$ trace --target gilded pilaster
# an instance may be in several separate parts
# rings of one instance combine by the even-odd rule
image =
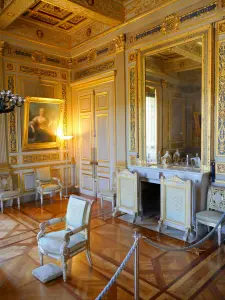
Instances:
[[[126,95],[125,88],[126,90],[125,75],[125,43],[126,39],[125,35],[121,35],[114,39],[116,47],[116,58],[115,63],[117,71],[116,82],[116,143],[117,147],[116,152],[116,160],[117,168],[126,166],[126,131],[125,129],[126,125],[125,121],[126,105]]]
[[[6,140],[6,121],[5,116],[4,114],[0,114],[0,134],[1,138],[0,151],[0,167],[3,167],[7,165],[8,163],[7,155]],[[3,89],[4,84],[3,68],[3,54],[4,42],[2,41],[0,41],[0,74],[2,74],[0,77],[0,91],[4,90]]]

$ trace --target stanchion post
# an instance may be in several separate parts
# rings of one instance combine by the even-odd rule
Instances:
[[[141,236],[138,229],[134,229],[134,237],[135,241],[137,238],[137,245],[134,252],[134,298],[135,300],[139,300],[139,240]]]

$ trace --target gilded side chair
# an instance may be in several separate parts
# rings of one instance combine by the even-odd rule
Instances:
[[[50,257],[61,261],[63,272],[63,278],[66,283],[67,275],[66,276],[67,267],[67,261],[76,255],[85,250],[88,262],[92,267],[92,263],[90,249],[90,224],[91,218],[92,208],[94,201],[83,198],[75,195],[71,195],[68,203],[66,216],[61,218],[55,218],[48,221],[40,224],[40,231],[37,236],[38,245],[38,249],[40,257],[40,264],[43,265],[43,256],[45,255]],[[62,222],[66,223],[65,230],[56,231],[48,233],[45,233],[46,227],[52,225],[56,224]]]
[[[102,212],[103,210],[103,201],[104,199],[111,202],[112,204],[112,211],[113,213],[116,206],[116,192],[117,172],[114,172],[112,178],[112,189],[106,190],[100,190],[100,194],[101,208]]]
[[[208,226],[208,231],[210,227],[215,227],[222,215],[225,210],[225,188],[223,187],[213,186],[209,186],[207,197],[207,210],[205,211],[198,212],[196,215],[196,235],[198,238],[198,225],[201,224]],[[221,243],[221,235],[222,227],[225,223],[225,220],[223,223],[219,225],[218,230],[218,244],[220,247]]]
[[[20,209],[20,200],[21,194],[19,189],[17,190],[13,190],[12,176],[8,173],[6,174],[2,174],[0,177],[0,195],[1,209],[1,213],[3,213],[4,208],[3,202],[6,201],[11,200],[13,203],[13,199],[17,199],[18,209]]]
[[[51,171],[50,167],[41,167],[43,168],[36,169],[36,200],[38,200],[38,196],[40,195],[41,203],[42,206],[43,204],[43,197],[45,194],[49,194],[52,196],[53,193],[55,193],[59,192],[60,194],[60,199],[62,199],[62,184],[59,178],[55,177],[51,177]]]

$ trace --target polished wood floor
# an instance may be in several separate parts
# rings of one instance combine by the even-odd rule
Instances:
[[[37,249],[36,235],[39,229],[39,223],[48,219],[65,215],[68,201],[56,198],[44,200],[44,204],[42,208],[39,201],[27,203],[21,206],[20,212],[16,207],[5,208],[4,214],[0,214],[0,299],[19,299],[24,300],[37,299],[62,300],[77,299],[95,299],[110,279],[129,250],[133,242],[133,226],[116,218],[111,218],[110,203],[105,201],[104,216],[101,215],[99,201],[96,201],[92,217],[91,248],[93,263],[93,268],[90,268],[84,252],[73,258],[69,264],[68,272],[69,278],[67,284],[60,278],[46,284],[42,284],[32,276],[32,270],[40,265]],[[140,299],[158,299],[162,300],[169,299],[197,299],[202,300],[225,299],[225,249],[224,245],[218,249],[216,239],[207,242],[200,248],[206,250],[199,256],[190,252],[181,252],[177,253],[160,251],[141,241],[140,248]],[[116,284],[112,287],[105,299],[116,300],[122,300],[133,299],[133,256],[125,269],[119,277]],[[143,234],[166,245],[177,246],[183,246],[183,242],[164,236],[152,231],[141,229]],[[46,257],[44,263],[57,262]],[[50,227],[50,230],[58,230],[61,226]]]

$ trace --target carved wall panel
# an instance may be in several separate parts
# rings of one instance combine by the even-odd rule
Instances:
[[[16,109],[8,114],[8,125],[9,123],[8,130],[8,144],[9,152],[13,153],[18,152],[18,139],[17,120],[17,111]],[[14,75],[7,75],[6,78],[7,85],[7,89],[12,91],[14,94],[16,90],[15,88],[16,80]]]
[[[224,102],[225,96],[225,47],[225,43],[224,41],[219,43],[218,54],[217,52],[218,58],[217,62],[218,64],[218,90],[217,117],[217,131],[218,131],[216,139],[217,149],[217,155],[220,156],[225,156],[225,100]]]
[[[134,66],[129,68],[129,109],[128,107],[129,115],[129,151],[136,151],[136,129],[137,123],[136,125],[137,113],[137,103],[136,96],[137,98],[136,87],[136,67]]]

